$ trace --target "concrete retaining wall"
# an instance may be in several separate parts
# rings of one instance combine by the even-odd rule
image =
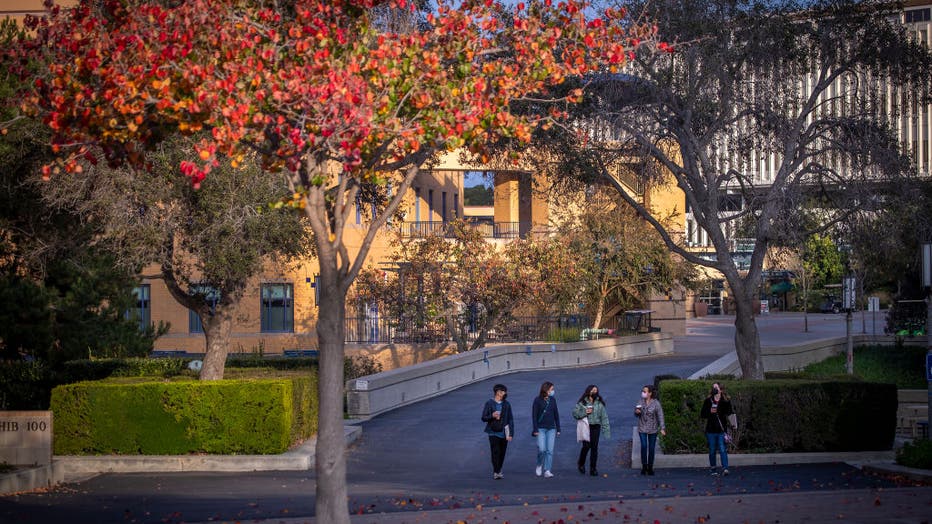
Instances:
[[[374,416],[402,406],[436,396],[479,380],[514,372],[596,365],[673,352],[673,337],[665,332],[563,344],[537,343],[500,345],[441,358],[352,380],[346,382],[348,413],[351,418],[364,418]]]
[[[50,487],[63,481],[63,472],[52,465],[41,466],[19,469],[13,472],[5,474],[0,474],[0,495],[8,494]]]
[[[732,451],[728,453],[729,467],[744,466],[838,462],[854,463],[877,462],[891,462],[895,457],[895,453],[892,449],[885,451],[841,452],[807,452],[785,453],[740,453]],[[656,454],[654,464],[655,469],[668,468],[685,468],[689,467],[704,468],[709,468],[709,459],[707,453],[697,454],[676,454],[668,455],[662,453],[659,443],[655,449]],[[633,443],[631,455],[631,468],[641,469],[640,443],[636,425],[632,431]]]
[[[789,371],[801,369],[812,363],[817,362],[846,351],[846,337],[836,337],[790,346],[761,348],[765,371]],[[708,375],[729,374],[740,378],[741,370],[735,351],[725,355],[709,365],[693,374],[689,379],[698,379]],[[852,337],[854,346],[873,344],[893,346],[896,342],[896,337],[858,334]],[[903,340],[906,345],[925,345],[925,338],[914,338]]]

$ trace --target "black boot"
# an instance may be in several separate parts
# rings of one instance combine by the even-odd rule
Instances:
[[[652,465],[648,465],[647,468],[647,475],[653,476],[654,474],[654,470]]]
[[[643,464],[640,473],[642,475],[646,475],[647,473],[647,466],[643,466]]]
[[[591,467],[593,468],[590,468],[590,473],[589,471],[590,476],[598,476],[598,472],[596,468],[595,467]]]
[[[581,474],[585,474],[585,468],[584,464],[578,464],[578,470]]]

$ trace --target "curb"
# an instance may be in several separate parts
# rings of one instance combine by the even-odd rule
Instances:
[[[586,522],[590,521],[629,522],[756,522],[760,521],[793,522],[922,522],[927,516],[927,506],[922,502],[929,492],[928,488],[914,487],[882,490],[861,489],[814,492],[794,492],[699,496],[684,496],[645,498],[628,498],[616,497],[612,500],[562,502],[527,505],[478,506],[455,509],[436,509],[350,515],[352,524],[452,524],[466,522],[473,524],[538,524],[542,522]],[[308,516],[270,519],[279,524],[312,524],[319,521],[312,515]]]
[[[893,463],[872,463],[861,465],[861,469],[865,472],[877,475],[893,475],[905,478],[912,481],[932,485],[932,470],[927,470],[908,467]]]
[[[848,452],[813,452],[757,454],[729,453],[729,466],[747,466],[842,462],[854,464],[863,463],[892,463],[896,453],[892,450],[882,451]],[[709,454],[686,454],[666,455],[661,453],[658,444],[654,468],[684,468],[688,467],[709,468]],[[641,466],[640,447],[640,442],[636,425],[632,431],[633,440],[631,455],[631,467],[639,470]]]
[[[104,473],[156,473],[179,472],[241,472],[264,471],[306,471],[315,467],[316,437],[312,437],[299,447],[277,455],[194,455],[150,456],[109,455],[101,456],[54,456],[52,465],[40,468],[18,471],[8,475],[0,476],[0,494],[32,490],[51,486],[60,482],[82,481]],[[362,433],[362,427],[357,425],[344,426],[345,443],[349,445],[359,439]]]

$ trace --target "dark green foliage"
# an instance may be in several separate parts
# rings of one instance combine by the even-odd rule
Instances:
[[[679,380],[682,378],[673,374],[662,374],[654,376],[653,384],[657,389],[658,395],[658,399],[659,397],[660,383],[665,380]]]
[[[117,377],[168,377],[181,374],[186,369],[190,359],[161,358],[157,359],[140,358],[118,359],[78,360],[67,362],[63,365],[57,379],[59,384],[65,384],[83,381],[98,380],[104,379],[112,376]]]
[[[494,196],[493,189],[485,185],[478,185],[476,186],[464,188],[464,205],[469,206],[492,206],[494,203]]]
[[[227,363],[227,368],[267,368],[279,370],[316,369],[317,365],[317,358],[311,357],[277,358],[266,358],[258,357],[236,357],[228,358]]]
[[[0,360],[0,410],[42,410],[47,409],[52,385],[51,373],[45,363],[37,361],[30,362],[24,361],[6,361]]]
[[[85,381],[103,380],[112,377],[139,377],[168,378],[184,375],[197,376],[186,368],[192,359],[168,358],[116,358],[112,359],[79,360],[69,361],[53,369],[43,362],[0,361],[0,409],[48,409],[51,391],[54,386]],[[246,357],[229,359],[227,367],[231,369],[266,369],[280,371],[305,370],[317,370],[317,359],[305,357],[293,358],[260,358]],[[381,372],[382,365],[366,354],[345,358],[344,375],[346,380]]]
[[[107,382],[86,382],[56,387],[52,393],[51,408],[55,415],[54,453],[59,454],[176,454],[199,453],[236,454],[272,454],[285,452],[291,444],[305,439],[316,431],[316,376],[282,379],[119,383]]]
[[[932,441],[928,440],[916,440],[911,443],[907,442],[902,449],[898,451],[896,463],[909,467],[932,470]]]
[[[370,356],[366,355],[356,355],[351,357],[346,358],[344,364],[344,380],[351,380],[356,378],[381,372],[383,369],[382,364]]]
[[[804,380],[768,380],[764,381],[721,381],[730,396],[738,418],[739,428],[735,435],[738,439],[738,448],[746,451],[771,452],[860,451],[891,449],[895,433],[897,402],[896,385],[878,383]],[[665,380],[660,385],[660,397],[666,418],[668,436],[661,442],[666,453],[707,453],[707,443],[704,435],[705,421],[699,417],[700,408],[711,387],[711,381]]]

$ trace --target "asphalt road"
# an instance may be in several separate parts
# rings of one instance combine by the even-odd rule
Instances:
[[[677,340],[677,354],[596,367],[516,373],[470,385],[441,396],[390,412],[363,423],[363,437],[351,447],[348,457],[349,507],[353,513],[372,513],[534,504],[719,495],[819,492],[852,489],[888,489],[899,485],[895,481],[866,476],[856,468],[841,463],[735,468],[728,478],[711,478],[705,468],[658,470],[656,477],[643,477],[629,467],[631,428],[635,423],[631,408],[639,398],[640,388],[660,373],[687,376],[733,348],[733,328],[726,317],[691,321],[688,336]],[[81,483],[63,485],[47,492],[0,497],[0,523],[95,523],[235,521],[310,517],[314,514],[314,472],[257,472],[253,473],[203,473],[103,475]],[[601,443],[600,477],[581,476],[574,467],[578,449],[570,411],[587,384],[597,384],[605,398],[613,428],[612,439]],[[557,440],[552,480],[534,476],[536,450],[530,423],[530,403],[544,380],[554,382],[564,430]],[[516,437],[507,450],[503,480],[492,480],[488,444],[479,414],[495,382],[506,383],[516,417]],[[802,335],[799,318],[772,316],[761,321],[762,338],[773,346],[773,337],[785,337],[789,343],[844,333],[843,316],[823,316],[810,320],[815,332]]]

